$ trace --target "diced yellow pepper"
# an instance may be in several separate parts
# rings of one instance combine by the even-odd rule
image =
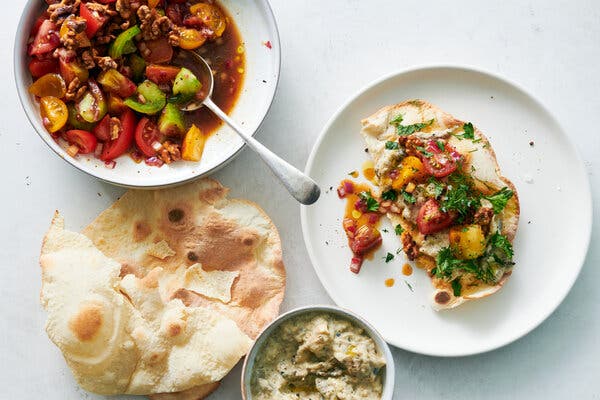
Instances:
[[[455,252],[457,257],[461,259],[474,259],[482,255],[485,251],[486,246],[484,233],[480,225],[473,224],[471,225],[458,226],[452,228],[449,233],[449,241]]]
[[[392,183],[392,187],[396,190],[401,190],[408,182],[418,180],[423,178],[426,176],[426,172],[425,168],[423,164],[419,158],[415,156],[408,156],[402,160],[398,174],[394,179]]]
[[[189,161],[199,161],[201,159],[206,141],[206,137],[199,128],[194,125],[192,125],[186,134],[183,141],[182,148],[182,159]]]

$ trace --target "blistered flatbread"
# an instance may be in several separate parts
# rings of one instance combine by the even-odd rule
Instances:
[[[252,341],[233,320],[209,308],[201,307],[188,307],[179,299],[161,300],[159,284],[162,276],[168,272],[157,266],[142,278],[129,273],[121,278],[121,264],[105,255],[84,235],[64,230],[64,221],[57,214],[44,240],[40,261],[42,269],[42,286],[41,301],[48,314],[46,329],[50,338],[61,350],[78,383],[86,390],[102,394],[144,394],[186,391],[198,386],[211,385],[223,378],[247,351]]]
[[[387,148],[385,143],[396,141],[398,137],[395,125],[390,122],[401,114],[403,125],[425,123],[426,127],[413,134],[417,137],[426,140],[441,137],[447,138],[449,144],[466,157],[463,170],[468,171],[479,191],[490,192],[506,187],[513,191],[514,195],[508,202],[504,210],[493,219],[493,229],[497,229],[512,242],[516,233],[520,213],[518,196],[514,185],[501,174],[494,152],[488,140],[478,128],[474,127],[475,140],[461,140],[460,134],[465,122],[457,119],[433,105],[423,100],[411,100],[383,108],[361,121],[362,126],[361,133],[374,164],[377,185],[384,189],[388,184],[386,176],[398,163],[403,154],[399,150]],[[397,212],[391,212],[387,214],[394,226],[400,224],[405,232],[410,235],[419,247],[419,255],[416,259],[417,265],[431,273],[435,265],[435,258],[441,248],[448,246],[448,230],[430,235],[423,235],[417,229],[414,223],[415,216],[407,209],[402,209]],[[488,296],[499,290],[511,274],[509,270],[494,286],[482,284],[467,294],[455,297],[448,281],[432,277],[435,290],[432,297],[432,303],[435,309],[453,308],[467,301]]]

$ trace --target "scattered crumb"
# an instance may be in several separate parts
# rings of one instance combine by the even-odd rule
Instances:
[[[494,98],[493,94],[491,97],[490,95],[490,99],[494,99]]]
[[[365,148],[364,151],[366,153],[370,152],[369,151],[368,148]]]
[[[25,182],[26,186],[30,186],[31,182],[30,176],[26,176],[25,178]]]
[[[535,143],[534,142],[533,140],[529,142],[529,144],[532,148],[533,147]]]
[[[103,195],[99,192],[97,192],[97,195],[100,197]]]
[[[531,221],[526,222],[529,224],[531,224]]]
[[[267,81],[263,79],[262,81],[263,83],[267,83]]]
[[[326,243],[324,244],[329,245],[329,242],[327,241],[324,242]]]

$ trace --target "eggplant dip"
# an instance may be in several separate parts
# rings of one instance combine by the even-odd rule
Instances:
[[[385,360],[371,337],[347,319],[324,312],[317,312],[295,317],[281,324],[265,342],[256,358],[251,379],[252,398],[257,400],[278,399],[350,400],[367,399],[380,399],[382,392],[382,369],[385,365]]]

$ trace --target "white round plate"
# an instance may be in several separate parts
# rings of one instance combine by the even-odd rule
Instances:
[[[379,80],[359,93],[332,118],[317,141],[309,158],[306,170],[326,191],[315,205],[302,207],[301,216],[305,242],[316,272],[328,293],[337,304],[363,316],[376,327],[390,344],[417,353],[440,356],[464,356],[496,349],[525,335],[547,318],[564,299],[577,277],[585,258],[591,235],[592,213],[590,187],[581,159],[556,120],[536,99],[514,84],[489,73],[465,67],[434,66],[408,70]],[[400,269],[407,260],[402,253],[386,264],[382,259],[388,251],[393,254],[402,246],[387,219],[383,224],[383,244],[372,260],[366,260],[358,276],[348,271],[351,255],[341,223],[345,202],[338,198],[335,187],[348,176],[349,171],[359,170],[368,156],[359,133],[361,120],[386,105],[417,98],[429,101],[460,119],[473,122],[489,138],[503,172],[516,185],[521,203],[521,218],[514,246],[516,264],[511,278],[502,290],[490,297],[467,303],[454,310],[436,312],[430,306],[432,287],[425,272],[416,268],[411,276],[403,276]],[[383,282],[390,277],[395,279],[394,287],[386,287]]]
[[[20,99],[26,114],[36,131],[55,153],[77,168],[104,181],[122,186],[142,188],[157,188],[185,182],[211,173],[231,161],[243,147],[244,142],[233,130],[224,124],[211,136],[207,142],[200,162],[190,162],[182,161],[163,166],[159,168],[148,166],[143,163],[136,164],[128,155],[118,157],[115,169],[106,168],[103,162],[93,157],[81,156],[74,158],[66,154],[66,144],[60,145],[52,139],[43,126],[39,112],[39,106],[27,89],[32,80],[28,70],[27,41],[31,27],[46,5],[41,0],[29,0],[23,12],[16,37],[14,55],[16,84]],[[280,67],[280,45],[276,22],[267,0],[236,1],[232,0],[219,1],[235,20],[244,43],[246,59],[244,83],[239,97],[230,115],[239,124],[251,135],[258,130],[272,103],[278,82]],[[269,49],[267,42],[271,44]]]

